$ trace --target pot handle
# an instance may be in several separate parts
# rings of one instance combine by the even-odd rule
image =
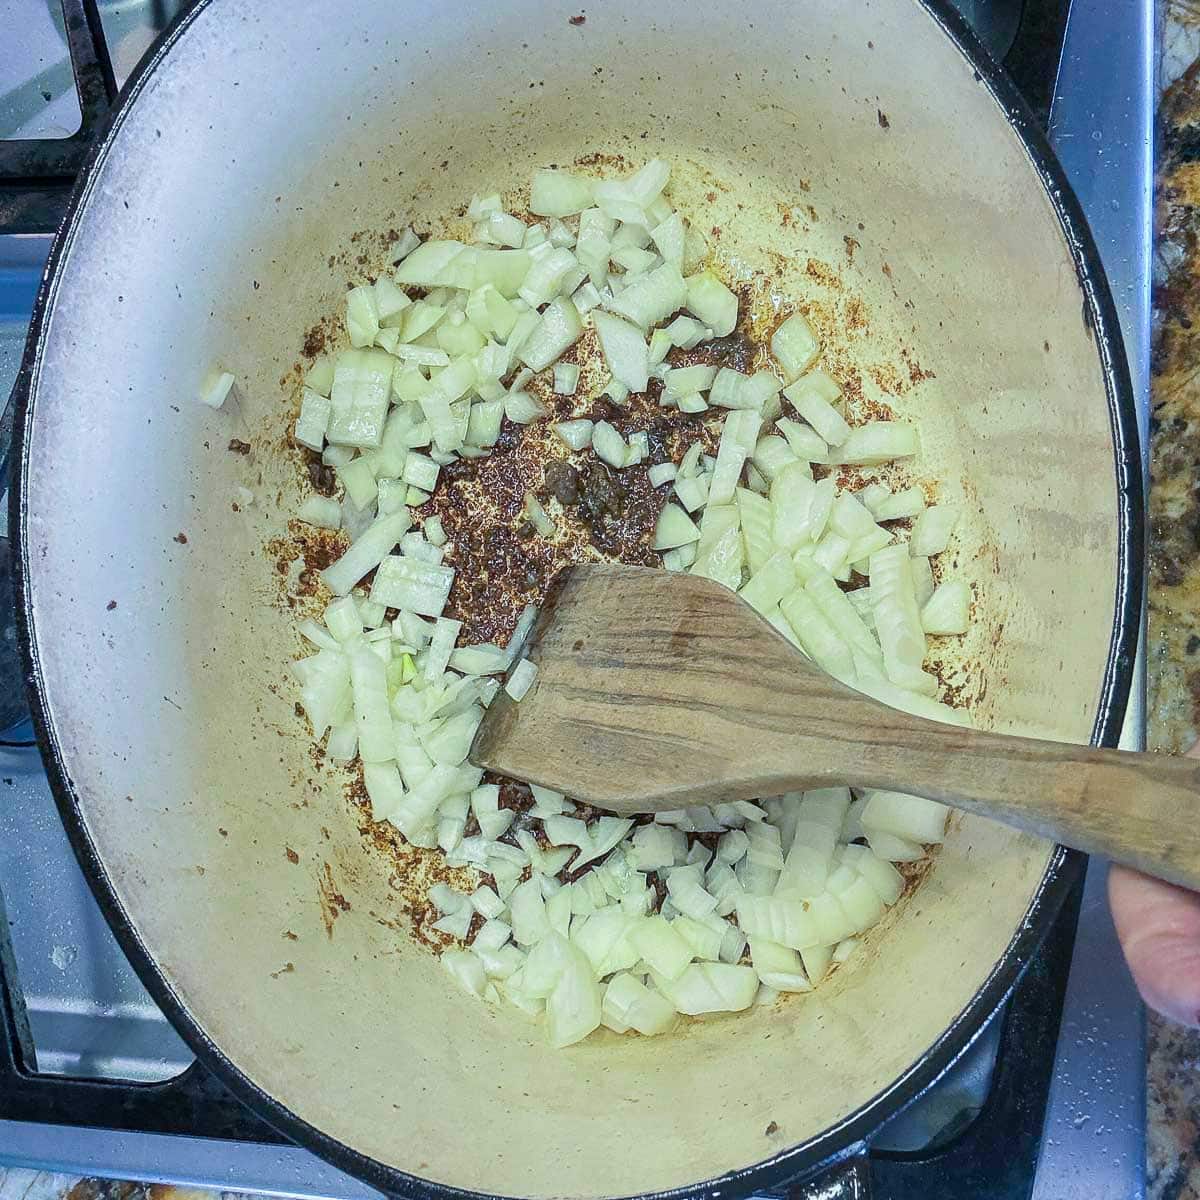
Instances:
[[[76,178],[115,99],[117,88],[96,0],[61,0],[65,34],[81,112],[79,129],[68,138],[0,141],[0,226],[8,233],[54,233],[65,213]]]

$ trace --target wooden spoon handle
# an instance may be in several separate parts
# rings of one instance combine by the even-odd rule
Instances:
[[[997,819],[1076,848],[1101,855],[1188,888],[1200,891],[1200,764],[1197,760],[1047,742],[914,721],[911,738],[893,728],[888,752],[862,765],[855,783],[916,794]]]

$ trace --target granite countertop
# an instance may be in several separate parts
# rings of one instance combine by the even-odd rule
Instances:
[[[1152,353],[1151,536],[1148,657],[1148,744],[1151,749],[1176,753],[1190,746],[1200,730],[1200,460],[1200,5],[1193,0],[1175,0],[1167,6],[1161,77],[1166,88],[1161,102],[1154,345]],[[1153,1200],[1200,1200],[1200,1035],[1151,1017],[1149,1033],[1148,1090],[1148,1196]]]
[[[1178,753],[1189,746],[1200,731],[1200,0],[1169,0],[1165,7],[1158,200],[1151,460],[1151,552],[1148,654],[1148,746],[1155,751]],[[1147,1155],[1149,1200],[1200,1200],[1200,1031],[1187,1031],[1152,1017],[1149,1030]],[[179,1188],[77,1179],[53,1174],[0,1168],[0,1200],[215,1200],[216,1194]]]

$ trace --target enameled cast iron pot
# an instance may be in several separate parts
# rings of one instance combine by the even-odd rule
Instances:
[[[801,299],[822,331],[830,361],[922,427],[921,470],[967,509],[956,558],[976,586],[979,616],[957,659],[959,691],[984,725],[1078,740],[1115,741],[1129,684],[1141,593],[1141,494],[1131,397],[1113,308],[1089,233],[1056,163],[1012,88],[943,0],[766,0],[753,6],[608,0],[585,13],[543,0],[495,0],[490,5],[209,0],[179,21],[131,84],[83,176],[49,262],[18,393],[12,500],[23,637],[41,746],[73,844],[123,945],[151,992],[206,1064],[281,1130],[367,1180],[404,1195],[733,1195],[777,1185],[843,1152],[916,1095],[964,1049],[1019,975],[1081,863],[1057,848],[978,819],[957,820],[929,875],[850,964],[813,995],[657,1039],[598,1037],[562,1053],[546,1049],[539,1030],[459,993],[432,955],[407,938],[397,864],[364,834],[342,788],[314,769],[285,668],[298,647],[267,549],[301,493],[301,474],[284,447],[292,385],[282,383],[315,319],[338,306],[348,269],[329,262],[359,232],[426,224],[476,192],[519,185],[535,167],[597,152],[672,159],[676,201],[742,269],[768,273],[779,296]],[[238,376],[244,424],[194,403],[199,381],[218,360]],[[252,441],[249,459],[225,450],[231,436]],[[257,496],[234,512],[238,484]]]

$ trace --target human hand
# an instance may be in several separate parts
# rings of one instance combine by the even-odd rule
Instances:
[[[1129,968],[1146,1003],[1161,1014],[1185,1025],[1200,1026],[1200,895],[1122,867],[1112,866],[1108,883],[1109,899],[1117,931]],[[1200,740],[1187,752],[1189,757],[1200,758]]]

